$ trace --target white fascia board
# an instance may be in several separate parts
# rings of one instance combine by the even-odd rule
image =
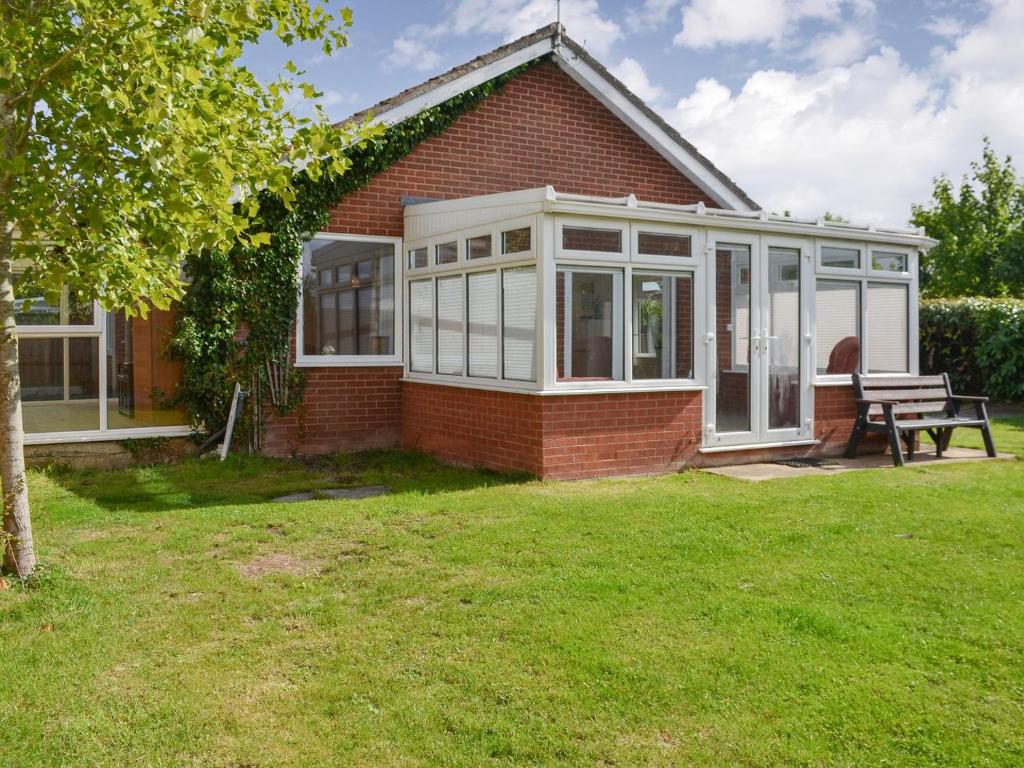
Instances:
[[[425,110],[438,105],[457,95],[500,76],[513,69],[549,53],[553,50],[553,42],[551,38],[545,38],[527,47],[513,52],[503,58],[490,63],[383,112],[373,117],[373,121],[391,124],[396,124]]]
[[[688,151],[669,136],[662,129],[584,61],[575,57],[571,52],[566,53],[563,47],[556,51],[555,61],[572,79],[582,86],[681,172],[700,186],[725,208],[742,211],[753,210],[708,169],[701,160]]]
[[[559,200],[544,202],[544,211],[550,213],[622,219],[638,222],[646,221],[674,223],[700,227],[760,233],[773,233],[875,243],[882,243],[926,249],[934,245],[935,241],[923,236],[862,229],[835,229],[825,226],[774,221],[751,217],[741,217],[733,214],[715,215],[711,213],[702,214],[685,210],[683,206],[675,210],[666,207],[648,208],[642,204],[637,207],[628,207],[596,202],[592,203]]]
[[[413,204],[405,207],[405,218],[463,211],[536,203],[538,213],[544,200],[555,200],[555,190],[549,186],[499,193]]]

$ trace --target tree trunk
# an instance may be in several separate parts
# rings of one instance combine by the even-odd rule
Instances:
[[[3,569],[23,577],[29,577],[35,569],[36,559],[33,542],[24,454],[24,438],[19,367],[18,342],[15,320],[12,249],[13,233],[7,221],[0,214],[0,488],[2,488],[4,533],[3,542]]]

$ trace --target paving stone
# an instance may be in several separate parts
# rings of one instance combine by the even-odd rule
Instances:
[[[364,486],[347,488],[323,489],[310,492],[299,492],[286,495],[272,499],[276,502],[298,502],[322,499],[339,499],[356,500],[389,494],[391,490],[386,486]]]

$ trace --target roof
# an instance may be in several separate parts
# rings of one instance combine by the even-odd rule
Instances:
[[[754,211],[760,208],[744,191],[595,59],[580,45],[565,35],[563,26],[553,23],[380,102],[347,118],[341,123],[359,122],[369,118],[391,124],[397,123],[531,61],[549,57],[574,80],[617,116],[680,172],[696,184],[724,209]]]

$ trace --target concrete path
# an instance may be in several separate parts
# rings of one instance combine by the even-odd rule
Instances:
[[[365,486],[348,488],[324,489],[308,492],[302,492],[290,494],[272,499],[276,502],[296,502],[327,499],[343,499],[354,500],[389,494],[392,490],[385,486]]]
[[[836,457],[828,459],[834,465],[819,467],[793,467],[770,463],[759,463],[709,468],[701,470],[724,476],[751,481],[760,481],[787,478],[827,475],[859,470],[885,468],[894,469],[891,456],[887,453],[861,456],[854,459]],[[951,447],[945,451],[944,456],[939,460],[931,450],[916,453],[913,461],[905,463],[907,467],[953,463],[1016,459],[1013,454],[999,453],[996,459],[990,459],[983,450]]]

